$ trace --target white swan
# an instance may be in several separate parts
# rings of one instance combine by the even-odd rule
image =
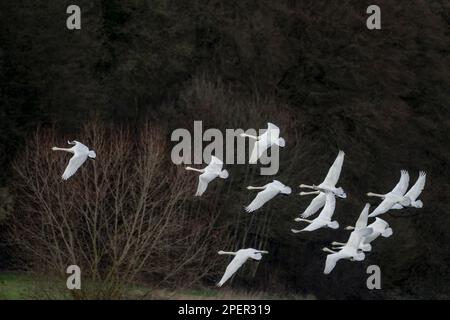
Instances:
[[[264,251],[258,250],[251,248],[246,249],[241,249],[236,252],[231,252],[219,251],[218,254],[223,255],[233,255],[235,256],[229,264],[226,269],[224,274],[221,279],[217,284],[218,287],[221,287],[240,267],[249,259],[257,260],[258,261],[262,259],[262,254],[268,254],[268,251]]]
[[[298,233],[304,231],[313,231],[323,227],[328,227],[333,229],[337,229],[339,227],[339,223],[336,221],[331,221],[331,219],[335,210],[335,205],[336,201],[333,193],[326,191],[326,201],[325,205],[320,213],[316,218],[312,220],[308,220],[303,218],[296,218],[295,221],[304,221],[310,224],[302,230],[290,229],[294,233]]]
[[[342,188],[336,188],[336,185],[339,179],[344,160],[345,153],[341,150],[338,154],[335,160],[329,170],[323,182],[317,186],[313,185],[313,186],[302,184],[299,186],[303,188],[308,188],[316,190],[312,192],[301,192],[298,194],[302,195],[318,194],[311,202],[310,204],[300,216],[302,218],[306,218],[314,214],[321,208],[325,205],[326,197],[324,192],[321,192],[319,188],[326,190],[331,191],[337,196],[342,198],[346,198],[346,194]]]
[[[262,135],[258,136],[249,135],[244,133],[240,134],[240,136],[245,137],[249,137],[249,138],[257,140],[254,145],[249,161],[250,164],[254,164],[258,162],[257,161],[263,154],[267,149],[273,145],[277,145],[280,147],[285,147],[285,141],[283,138],[279,137],[280,133],[280,129],[275,125],[271,123],[267,123],[268,128]]]
[[[404,206],[402,204],[398,203],[393,206],[392,209],[401,209],[405,207],[409,207],[422,208],[424,203],[420,200],[416,200],[422,192],[424,188],[426,180],[426,174],[424,171],[420,171],[419,176],[416,182],[411,188],[404,196],[404,197],[409,199],[409,206],[408,204]]]
[[[206,190],[209,183],[213,180],[218,177],[224,179],[228,178],[229,174],[227,170],[222,170],[223,166],[223,162],[219,158],[212,156],[209,164],[203,169],[198,169],[187,166],[185,169],[187,170],[200,172],[202,173],[199,177],[198,187],[195,196],[201,196]]]
[[[260,208],[267,202],[273,198],[279,193],[284,194],[291,194],[292,191],[290,187],[286,186],[278,180],[273,180],[273,182],[267,184],[261,187],[248,186],[247,189],[252,190],[261,189],[264,191],[260,191],[255,198],[249,205],[245,207],[246,212],[252,212]]]
[[[366,196],[373,196],[382,198],[383,200],[373,212],[368,217],[374,217],[378,215],[382,214],[388,211],[393,208],[396,204],[400,204],[402,207],[409,206],[411,202],[410,198],[404,196],[407,190],[409,183],[409,173],[405,170],[401,170],[401,176],[399,181],[392,191],[386,194],[378,194],[370,192]]]
[[[334,268],[337,262],[342,259],[349,259],[352,261],[361,261],[365,259],[365,255],[359,248],[360,243],[362,238],[372,233],[373,230],[370,228],[365,228],[356,230],[351,233],[349,238],[346,244],[338,251],[334,251],[326,248],[321,249],[326,252],[330,252],[332,254],[327,255],[326,262],[324,270],[324,274],[329,274]]]
[[[66,180],[71,177],[88,158],[96,159],[96,154],[93,150],[89,150],[89,148],[80,142],[74,140],[73,142],[68,141],[68,145],[69,144],[74,146],[70,148],[66,148],[52,147],[52,151],[63,151],[68,152],[74,154],[71,158],[62,176],[62,180]]]
[[[362,238],[360,244],[359,248],[365,252],[368,252],[372,250],[372,246],[371,243],[381,235],[381,236],[386,238],[392,236],[393,232],[392,228],[390,228],[388,223],[384,220],[380,218],[376,217],[374,222],[366,227],[372,229],[372,233]],[[339,245],[340,247],[332,249],[341,249],[346,243],[333,242],[332,245]],[[346,227],[347,230],[350,230],[354,227]]]

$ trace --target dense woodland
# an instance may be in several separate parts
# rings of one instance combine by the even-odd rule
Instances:
[[[450,126],[450,2],[442,0],[376,1],[382,11],[382,31],[366,29],[366,8],[374,1],[256,0],[243,1],[195,0],[75,0],[21,0],[0,2],[0,269],[30,270],[42,274],[64,273],[64,266],[74,261],[89,269],[93,281],[108,282],[120,297],[121,280],[142,281],[161,286],[214,286],[228,260],[216,255],[216,251],[256,246],[271,252],[259,263],[252,263],[236,276],[231,287],[272,292],[308,294],[327,299],[430,298],[450,298],[450,213],[449,196]],[[276,178],[295,189],[291,196],[278,198],[251,216],[242,211],[255,195],[243,188],[250,184],[262,185],[273,178],[258,175],[257,166],[243,165],[228,166],[231,179],[216,182],[201,199],[193,198],[196,177],[170,163],[170,133],[177,128],[192,129],[194,120],[202,120],[205,128],[264,128],[268,121],[278,124],[288,145],[280,151],[281,166]],[[310,198],[297,196],[299,183],[320,183],[340,148],[347,153],[340,181],[349,197],[338,201],[335,215],[341,226],[352,225],[367,201],[376,206],[378,200],[364,196],[366,192],[388,192],[398,180],[401,168],[409,170],[413,184],[420,169],[429,173],[423,195],[424,208],[390,212],[383,216],[395,231],[392,237],[375,241],[373,250],[362,263],[342,261],[329,276],[322,275],[326,255],[319,250],[333,240],[344,241],[349,233],[342,229],[294,235],[289,230],[297,224],[293,220],[309,204]],[[64,185],[59,180],[66,158],[50,152],[50,146],[65,144],[69,138],[88,142],[99,157]],[[129,218],[145,216],[141,225],[157,221],[166,227],[164,235],[156,237],[157,229],[146,229],[147,236],[130,245],[128,230],[118,234],[108,229],[111,191],[130,195],[114,213],[125,227]],[[46,237],[54,227],[81,241],[56,257],[48,245],[63,243],[66,239]],[[66,27],[66,7],[74,2],[82,8],[82,29],[70,31]],[[375,263],[382,269],[382,291],[366,289],[366,268]],[[118,263],[115,251],[128,246],[134,250],[126,265]],[[94,197],[101,227],[92,222],[89,209]],[[63,210],[65,201],[77,199],[79,189],[84,202]],[[148,178],[133,180],[130,192],[121,173]],[[149,195],[143,209],[138,192]],[[85,227],[98,230],[98,239],[85,231]],[[85,184],[94,188],[98,194],[83,192]],[[102,178],[89,178],[94,167]],[[106,154],[118,158],[105,165]],[[144,164],[152,164],[153,171],[145,171]]]

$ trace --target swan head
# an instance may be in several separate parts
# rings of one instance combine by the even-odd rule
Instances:
[[[326,225],[330,228],[334,229],[338,229],[339,227],[339,223],[336,221],[332,221],[330,222]]]
[[[92,159],[95,159],[96,158],[96,154],[95,151],[91,150],[90,150],[88,154],[88,157]]]
[[[286,144],[284,139],[280,137],[278,140],[278,143],[277,143],[279,147],[285,147]]]

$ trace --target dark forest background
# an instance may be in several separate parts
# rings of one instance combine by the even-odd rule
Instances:
[[[450,3],[444,0],[384,1],[280,1],[258,0],[240,1],[196,0],[190,1],[164,0],[1,1],[0,14],[0,221],[0,269],[17,268],[17,248],[8,236],[21,200],[15,184],[16,174],[14,167],[37,130],[57,130],[62,136],[74,139],[88,120],[114,127],[127,126],[136,128],[149,123],[161,128],[168,140],[174,128],[192,128],[194,120],[203,120],[205,128],[263,128],[268,121],[278,124],[288,146],[281,150],[281,168],[276,178],[297,190],[300,183],[320,183],[340,148],[347,153],[340,182],[350,197],[337,203],[336,216],[341,226],[352,225],[368,198],[366,192],[388,192],[398,180],[400,169],[408,169],[414,183],[419,170],[427,171],[427,184],[421,198],[425,205],[422,210],[408,209],[383,215],[395,231],[393,237],[375,240],[373,252],[361,263],[341,262],[329,277],[322,274],[325,258],[320,249],[331,241],[343,241],[348,235],[344,230],[323,230],[298,236],[289,233],[294,219],[308,204],[311,199],[294,195],[276,200],[257,214],[265,233],[252,235],[258,223],[245,217],[246,237],[242,238],[239,227],[231,223],[254,195],[242,188],[250,183],[261,184],[272,178],[259,176],[254,168],[229,167],[233,180],[218,182],[201,200],[203,204],[214,198],[214,208],[221,208],[218,225],[227,227],[234,236],[236,247],[261,243],[272,253],[264,258],[253,278],[237,277],[232,286],[277,292],[295,292],[325,298],[448,298],[450,293],[450,206],[448,202],[449,181],[450,79]],[[82,29],[73,31],[66,29],[66,7],[74,2],[82,9]],[[378,264],[382,271],[382,290],[369,291],[366,287],[366,266]],[[380,5],[382,12],[382,30],[368,30],[366,8],[372,4]],[[227,262],[223,259],[216,274],[199,279],[196,285],[212,286]],[[62,138],[55,142],[61,146],[68,139]],[[227,197],[217,197],[225,189]],[[210,248],[217,251],[236,248]]]

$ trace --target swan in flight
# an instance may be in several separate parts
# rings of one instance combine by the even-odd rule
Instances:
[[[349,238],[346,244],[338,251],[334,251],[328,248],[321,249],[332,254],[327,255],[326,262],[324,270],[324,274],[329,274],[334,268],[337,262],[342,259],[349,259],[352,261],[362,261],[365,259],[365,255],[359,248],[361,240],[363,237],[367,236],[374,231],[370,228],[361,228],[363,229],[356,230],[351,233]]]
[[[424,188],[426,180],[426,174],[424,171],[420,171],[419,176],[416,182],[411,188],[404,196],[404,197],[409,199],[409,205],[407,205],[403,206],[402,204],[398,203],[393,206],[393,209],[401,209],[405,207],[409,207],[422,208],[424,203],[420,200],[416,200],[422,192]]]
[[[373,249],[371,243],[381,235],[381,236],[386,238],[392,236],[393,232],[392,228],[390,228],[388,223],[384,220],[380,218],[376,217],[374,222],[366,227],[374,230],[368,235],[363,237],[360,243],[359,248],[365,252],[369,252]],[[332,249],[341,249],[346,243],[335,242],[331,242],[333,246],[340,246]],[[346,227],[347,230],[351,230],[354,228],[350,226]],[[356,231],[356,226],[355,229]]]
[[[233,255],[234,257],[227,267],[224,274],[221,279],[217,284],[218,287],[221,287],[240,267],[249,259],[258,261],[262,259],[262,254],[268,254],[268,251],[263,251],[249,248],[247,249],[241,249],[236,252],[232,252],[218,251],[218,254],[223,255]]]
[[[68,141],[68,145],[74,145],[70,148],[66,148],[52,147],[52,151],[63,151],[68,152],[73,154],[62,176],[62,180],[66,180],[72,176],[81,166],[88,158],[96,159],[96,154],[93,150],[89,150],[89,148],[80,142],[74,140],[73,142]]]
[[[260,191],[255,198],[245,209],[249,213],[254,211],[260,208],[267,202],[273,198],[279,193],[284,194],[291,194],[292,191],[290,187],[286,186],[278,180],[273,180],[273,182],[267,184],[261,187],[248,186],[247,189],[252,190],[261,189],[264,191]]]
[[[271,123],[266,124],[268,127],[264,133],[259,136],[255,136],[243,133],[239,135],[242,137],[248,137],[252,139],[257,140],[254,145],[249,161],[250,164],[256,164],[258,159],[260,158],[267,149],[273,145],[276,145],[280,147],[285,147],[285,140],[279,136],[280,134],[280,129],[275,125]]]
[[[333,229],[337,229],[339,227],[339,223],[336,221],[331,221],[331,219],[335,210],[335,206],[336,200],[334,194],[331,192],[326,191],[326,201],[325,205],[319,215],[315,219],[311,220],[306,219],[302,218],[296,218],[295,221],[304,221],[310,224],[302,230],[290,229],[294,233],[298,233],[304,231],[313,231],[319,229],[323,227],[328,227]]]
[[[405,197],[405,194],[408,188],[409,182],[409,173],[405,170],[401,170],[401,176],[399,181],[392,191],[386,194],[378,194],[370,192],[366,196],[370,196],[379,197],[383,199],[383,200],[373,212],[368,217],[374,217],[381,214],[385,213],[391,209],[397,204],[401,205],[402,207],[411,206],[411,200],[409,197]],[[400,208],[397,205],[396,208]]]
[[[223,170],[223,163],[218,157],[212,156],[209,164],[203,169],[198,169],[187,166],[185,169],[187,170],[200,172],[202,173],[199,177],[198,187],[195,196],[201,196],[206,190],[209,183],[217,177],[224,179],[228,178],[229,174],[227,170]]]
[[[303,188],[308,188],[316,190],[311,192],[300,192],[299,195],[306,195],[317,194],[317,196],[312,200],[310,204],[301,215],[301,218],[307,218],[317,212],[321,208],[325,205],[326,199],[326,195],[319,188],[326,190],[331,191],[337,196],[342,198],[346,198],[346,194],[342,188],[336,188],[336,185],[339,179],[344,160],[345,153],[341,150],[338,154],[334,162],[330,168],[323,182],[317,186],[313,185],[313,186],[302,184],[299,186]]]

